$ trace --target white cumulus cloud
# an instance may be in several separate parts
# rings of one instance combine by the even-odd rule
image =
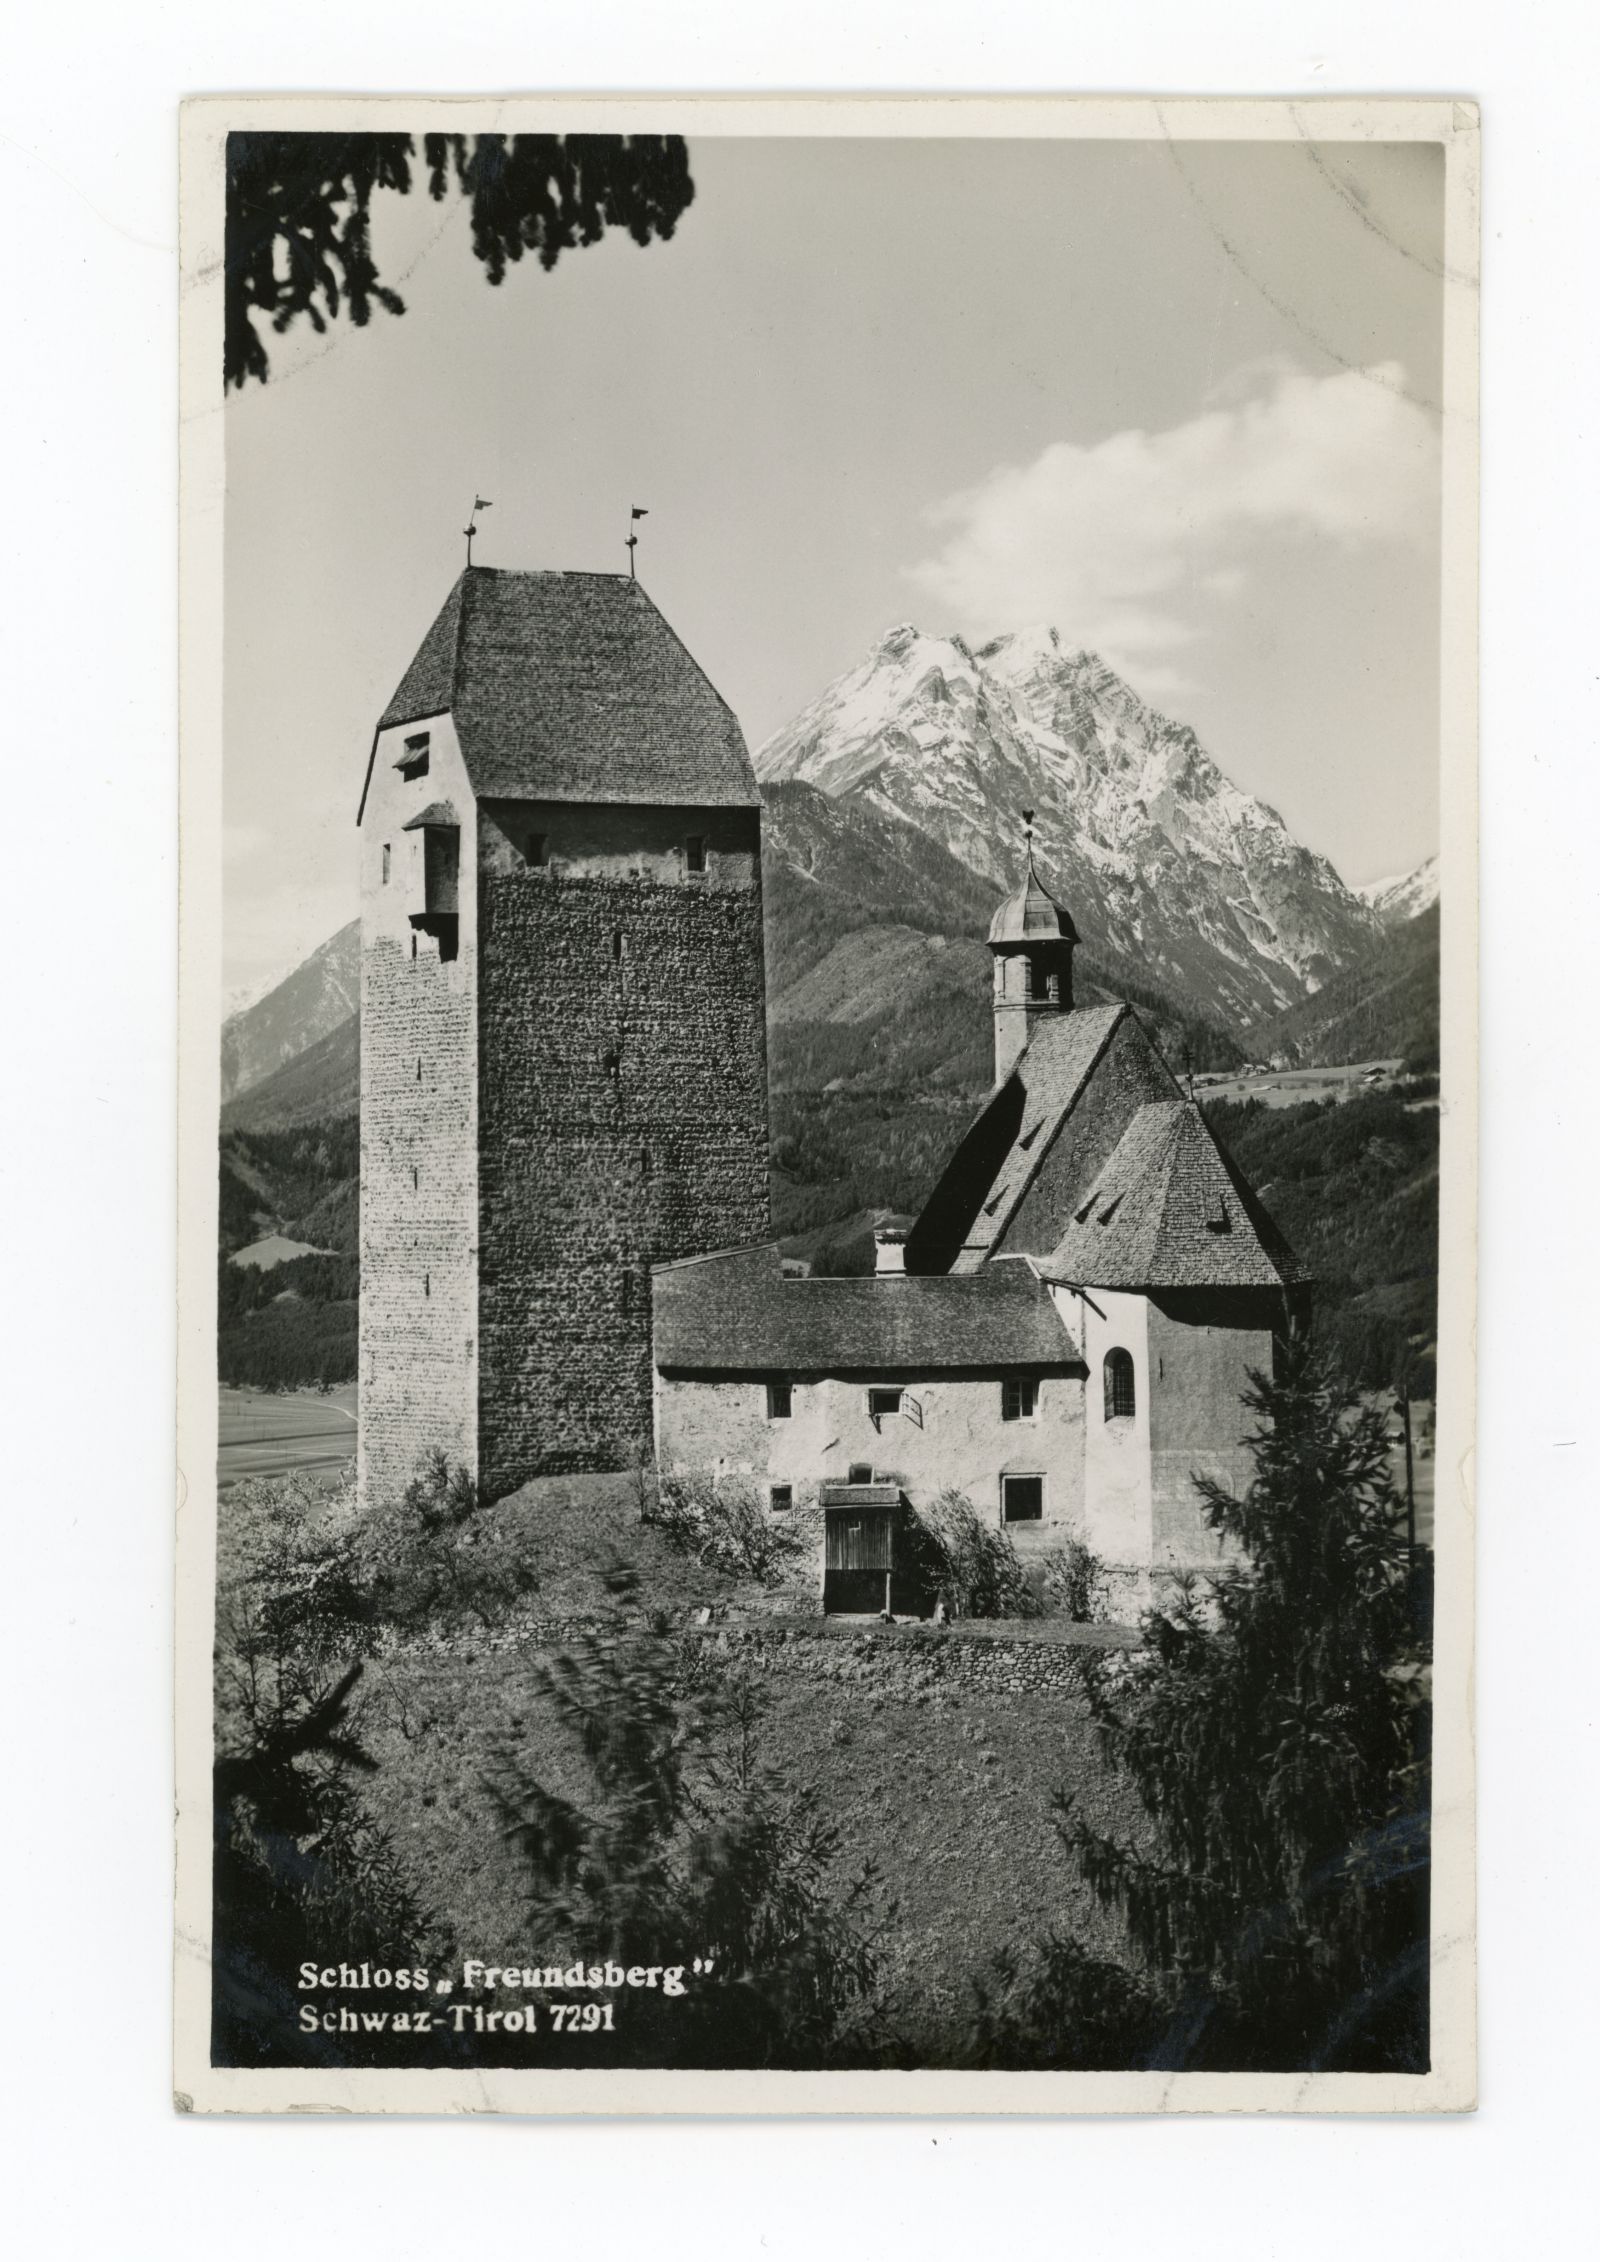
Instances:
[[[1395,362],[1319,378],[1281,359],[1237,371],[1201,415],[1165,431],[1125,430],[1090,446],[1058,441],[1025,466],[999,466],[977,485],[935,504],[928,517],[944,538],[935,553],[910,568],[911,580],[979,636],[1045,619],[1068,639],[1139,667],[1142,688],[1181,684],[1171,659],[1206,632],[1208,616],[1270,586],[1272,563],[1284,543],[1311,540],[1352,552],[1370,544],[1424,544],[1437,522],[1439,445],[1436,419],[1406,396],[1404,372]]]

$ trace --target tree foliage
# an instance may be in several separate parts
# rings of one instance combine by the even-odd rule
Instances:
[[[1125,1928],[1133,1984],[1081,1944],[1048,1937],[997,1975],[981,2000],[975,2048],[988,2063],[1029,2063],[1051,2037],[1053,2063],[1081,2063],[1087,2035],[1106,2063],[1220,2070],[1419,2070],[1427,2064],[1428,1723],[1426,1673],[1382,1417],[1362,1408],[1296,1343],[1277,1381],[1258,1376],[1246,1402],[1263,1419],[1252,1440],[1255,1479],[1241,1495],[1198,1479],[1211,1526],[1239,1549],[1239,1565],[1145,1618],[1145,1650],[1131,1663],[1098,1662],[1086,1681],[1105,1754],[1135,1795],[1145,1823],[1140,1843],[1096,1829],[1064,1794],[1059,1803],[1062,1836],[1097,1899]]]
[[[400,316],[405,302],[380,275],[371,240],[371,203],[377,192],[410,193],[416,142],[411,135],[234,132],[227,139],[224,383],[235,388],[269,375],[269,358],[255,317],[281,335],[302,315],[320,335],[341,312],[363,327],[376,307]],[[564,252],[596,243],[608,229],[621,228],[639,245],[670,237],[694,195],[685,142],[676,136],[429,134],[423,137],[428,193],[439,202],[454,188],[470,200],[473,251],[494,286],[528,253],[550,270]]]
[[[631,1990],[615,2038],[585,2041],[585,2062],[595,2060],[594,2041],[634,2064],[808,2068],[871,2054],[863,2024],[877,1984],[877,1956],[865,1913],[875,1880],[870,1865],[841,1877],[841,1834],[819,1816],[811,1793],[793,1790],[762,1768],[758,1751],[763,1695],[748,1677],[719,1668],[703,1644],[674,1645],[619,1625],[584,1637],[541,1669],[538,1692],[577,1781],[558,1788],[546,1740],[537,1765],[521,1745],[503,1746],[494,1775],[497,1801],[526,1882],[528,1935],[556,1953],[632,1966],[708,1963],[678,1999]],[[620,1566],[610,1580],[618,1607],[634,1601],[635,1577]]]

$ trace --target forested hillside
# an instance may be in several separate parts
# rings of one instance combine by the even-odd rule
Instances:
[[[1400,1058],[1419,1070],[1437,1069],[1439,1056],[1440,916],[1437,903],[1417,917],[1391,927],[1355,965],[1282,1014],[1256,1026],[1248,1039],[1251,1056],[1282,1066],[1317,1066],[1371,1059]]]

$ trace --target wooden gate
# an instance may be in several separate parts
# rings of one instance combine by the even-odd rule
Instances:
[[[825,1538],[824,1608],[827,1613],[878,1613],[892,1608],[894,1556],[899,1497],[897,1488],[877,1485],[824,1486]]]

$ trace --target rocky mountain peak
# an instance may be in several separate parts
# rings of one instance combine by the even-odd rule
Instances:
[[[921,828],[970,869],[1003,886],[1014,876],[1026,806],[1036,810],[1038,863],[1086,933],[1098,932],[1107,949],[1147,968],[1151,983],[1188,991],[1200,1007],[1226,1019],[1252,1020],[1305,996],[1370,942],[1378,919],[1328,864],[1295,841],[1275,812],[1227,780],[1189,727],[1153,709],[1097,653],[1070,647],[1053,624],[1034,624],[973,646],[902,623],[755,753],[757,775],[767,781],[798,779],[833,797],[859,796]]]

